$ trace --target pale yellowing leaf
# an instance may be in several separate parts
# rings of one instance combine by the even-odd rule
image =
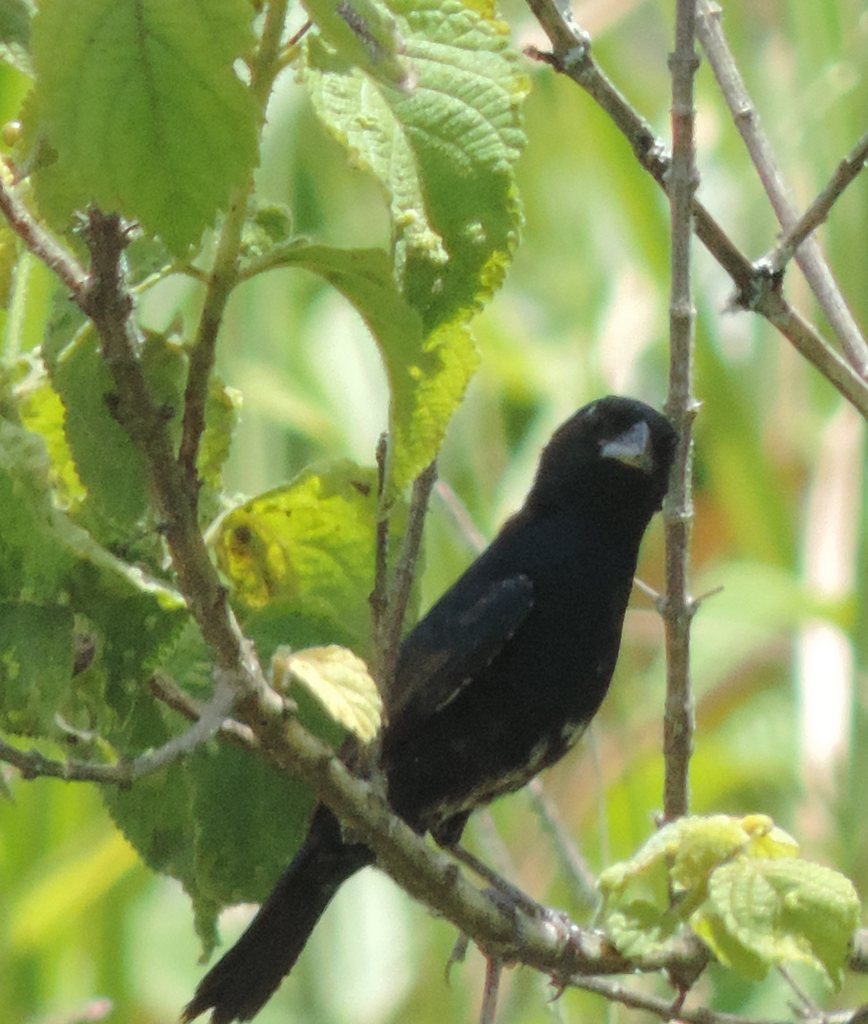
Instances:
[[[382,703],[378,689],[364,661],[347,648],[335,644],[292,652],[288,647],[279,649],[272,661],[275,682],[285,691],[294,681],[302,684],[335,720],[364,743],[370,742],[378,733],[382,719]]]

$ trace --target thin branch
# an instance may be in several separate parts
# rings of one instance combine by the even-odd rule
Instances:
[[[220,667],[233,672],[245,664],[254,672],[247,677],[249,685],[265,685],[261,672],[244,654],[241,635],[227,602],[226,592],[218,577],[198,525],[196,513],[196,486],[184,476],[176,459],[168,428],[171,412],[153,403],[137,353],[139,341],[131,317],[133,303],[123,277],[121,259],[128,235],[118,217],[91,210],[86,238],[92,257],[92,277],[86,293],[78,299],[80,307],[92,320],[100,338],[102,353],[116,388],[115,415],[139,450],[144,454],[150,473],[156,510],[161,520],[180,589]]]
[[[771,275],[765,266],[754,266],[732,241],[699,200],[693,199],[693,221],[695,234],[732,279],[736,289],[734,307],[752,310],[765,318],[868,419],[868,386],[847,361],[788,305],[781,292],[779,275]],[[665,191],[671,164],[663,142],[655,137],[648,125],[617,90],[592,58],[588,36],[575,23],[569,10],[561,11],[556,0],[526,0],[551,40],[553,50],[547,54],[530,47],[527,55],[545,62],[583,88],[607,113],[631,146],[640,164]]]
[[[157,771],[171,763],[186,757],[216,735],[221,729],[234,701],[235,689],[225,672],[222,678],[217,679],[212,699],[202,708],[197,721],[190,729],[171,739],[158,749],[141,755],[132,764],[131,776],[132,780]]]
[[[535,778],[526,786],[530,801],[544,831],[551,839],[572,889],[584,908],[592,910],[599,906],[600,898],[593,873],[567,830],[563,827],[555,809],[547,799],[542,785],[539,779]]]
[[[845,159],[841,162],[828,183],[794,226],[783,237],[776,248],[763,258],[773,273],[780,273],[802,244],[820,225],[826,221],[832,208],[847,188],[863,170],[868,156],[868,133],[866,133]]]
[[[379,437],[376,449],[376,461],[378,472],[377,504],[378,514],[376,529],[374,586],[369,598],[370,606],[374,655],[373,674],[383,691],[386,679],[391,678],[391,668],[388,677],[383,663],[386,644],[384,638],[384,623],[388,602],[389,575],[388,570],[389,561],[388,557],[390,536],[390,520],[385,500],[385,493],[387,472],[386,465],[388,454],[388,432],[384,431]]]
[[[697,0],[697,33],[719,86],[780,224],[785,232],[790,232],[798,223],[799,215],[776,159],[769,140],[763,129],[722,29],[720,6],[712,0]],[[863,378],[868,376],[868,346],[834,278],[816,238],[806,237],[801,246],[795,253],[795,258],[834,331],[850,363]]]
[[[239,279],[239,255],[249,199],[255,185],[252,168],[247,180],[236,192],[226,213],[220,232],[214,264],[208,280],[205,299],[195,341],[190,350],[188,375],[185,390],[183,423],[178,459],[182,474],[193,491],[198,492],[197,460],[200,442],[204,431],[208,389],[215,363],[217,338],[229,298]],[[266,107],[275,78],[281,69],[280,44],[289,0],[272,0],[267,6],[262,38],[251,66],[250,92],[259,107],[260,123],[264,123]]]
[[[478,554],[484,550],[488,543],[486,538],[476,525],[466,507],[452,488],[440,478],[435,485],[434,491],[443,504],[457,526],[462,538],[473,553]]]
[[[496,1013],[499,990],[503,967],[502,961],[492,958],[488,958],[486,966],[486,974],[479,1020],[481,1024],[494,1024]]]
[[[309,787],[377,853],[380,865],[410,894],[453,922],[488,955],[509,963],[522,963],[550,976],[559,987],[579,987],[633,1007],[645,1009],[667,1020],[673,1018],[672,1001],[645,996],[589,976],[666,970],[681,975],[695,974],[708,960],[707,950],[689,933],[661,945],[655,954],[631,961],[620,955],[600,932],[578,928],[567,916],[550,911],[539,917],[515,913],[492,900],[463,876],[452,859],[443,851],[436,849],[395,816],[374,786],[350,773],[345,764],[295,719],[285,719],[282,710],[252,690],[243,695],[237,714],[257,739],[259,748],[273,765],[291,772]],[[74,780],[120,784],[118,768],[52,762],[35,753],[24,754],[0,741],[0,757],[19,766],[24,774],[38,767],[39,773]],[[680,1010],[677,1017],[691,1024],[777,1024],[706,1011]],[[868,959],[854,956],[853,970],[868,969]],[[827,1018],[833,1024],[846,1024],[853,1012]],[[854,938],[855,948],[868,947],[863,934]]]
[[[16,767],[27,781],[43,776],[59,778],[68,781],[78,781],[126,787],[136,780],[155,773],[171,763],[187,756],[214,736],[221,728],[234,699],[234,688],[226,682],[218,682],[212,700],[202,708],[195,724],[188,730],[155,750],[144,753],[131,762],[120,762],[114,765],[72,760],[63,762],[55,761],[34,750],[24,752],[0,740],[0,759]]]
[[[670,375],[666,412],[678,432],[679,440],[664,512],[666,543],[666,595],[660,606],[666,628],[667,684],[664,724],[664,818],[670,821],[688,813],[688,775],[693,733],[693,704],[690,677],[690,628],[694,609],[688,591],[689,542],[693,516],[692,485],[692,426],[696,411],[692,388],[695,309],[693,305],[691,281],[692,200],[696,189],[694,82],[698,61],[695,51],[695,0],[678,0],[676,22],[676,47],[669,60],[672,73],[672,116],[673,156],[669,187],[672,229],[670,327]]]
[[[88,273],[72,254],[44,229],[14,194],[11,179],[5,166],[0,161],[0,210],[15,233],[21,238],[28,250],[49,268],[76,299],[84,295],[88,284]]]
[[[379,659],[382,671],[380,682],[387,705],[391,693],[392,681],[406,613],[416,569],[430,495],[437,476],[436,462],[432,462],[417,478],[414,482],[407,524],[388,594],[388,599],[381,623]]]
[[[665,1021],[674,1020],[682,1021],[686,1024],[789,1024],[787,1022],[761,1018],[755,1019],[704,1008],[692,1010],[681,1007],[672,1001],[648,994],[637,992],[618,983],[596,978],[571,978],[571,983],[574,987],[603,996],[611,1001],[619,1003],[629,1008],[647,1011]],[[826,1013],[811,1017],[800,1017],[800,1024],[848,1024],[854,1012],[850,1010],[830,1014]]]
[[[50,777],[70,781],[78,781],[128,787],[131,781],[131,763],[121,762],[115,765],[94,763],[70,759],[62,762],[51,759],[36,750],[22,751],[0,739],[0,760],[14,766],[21,774],[23,778],[29,781],[41,777]]]
[[[686,934],[663,947],[655,955],[634,963],[619,955],[601,933],[580,929],[565,916],[548,911],[541,916],[531,916],[497,904],[465,878],[452,858],[433,847],[395,816],[376,787],[357,777],[320,740],[308,733],[295,718],[285,718],[251,691],[240,698],[232,714],[256,733],[261,749],[273,764],[293,774],[313,790],[356,835],[374,850],[383,869],[411,895],[453,922],[489,956],[525,964],[558,979],[586,973],[605,974],[660,970],[678,963],[686,972],[688,965],[706,962],[707,954],[695,938]]]

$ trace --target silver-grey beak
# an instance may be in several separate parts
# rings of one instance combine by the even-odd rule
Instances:
[[[644,420],[640,420],[615,438],[601,443],[601,457],[610,458],[649,474],[653,472],[654,466],[653,450],[651,442],[651,432],[648,424]]]

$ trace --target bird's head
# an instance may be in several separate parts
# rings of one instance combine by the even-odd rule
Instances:
[[[528,497],[528,505],[538,509],[549,508],[584,509],[591,501],[601,515],[620,515],[625,510],[634,512],[645,523],[661,505],[666,492],[677,440],[676,432],[668,420],[653,408],[635,399],[609,396],[590,403],[582,408],[556,431],[543,451],[534,485]]]

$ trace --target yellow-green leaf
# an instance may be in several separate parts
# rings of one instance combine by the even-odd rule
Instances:
[[[722,962],[752,978],[763,977],[770,967],[790,961],[805,962],[826,973],[833,983],[839,983],[851,939],[860,918],[860,903],[853,884],[845,876],[827,867],[797,858],[742,857],[717,869],[710,879],[707,899],[691,918],[691,925]]]
[[[285,691],[294,680],[305,686],[337,722],[356,736],[364,743],[370,742],[379,730],[382,718],[382,701],[375,682],[368,671],[366,663],[346,648],[334,645],[292,652],[289,648],[280,649],[271,660],[275,679]]]

